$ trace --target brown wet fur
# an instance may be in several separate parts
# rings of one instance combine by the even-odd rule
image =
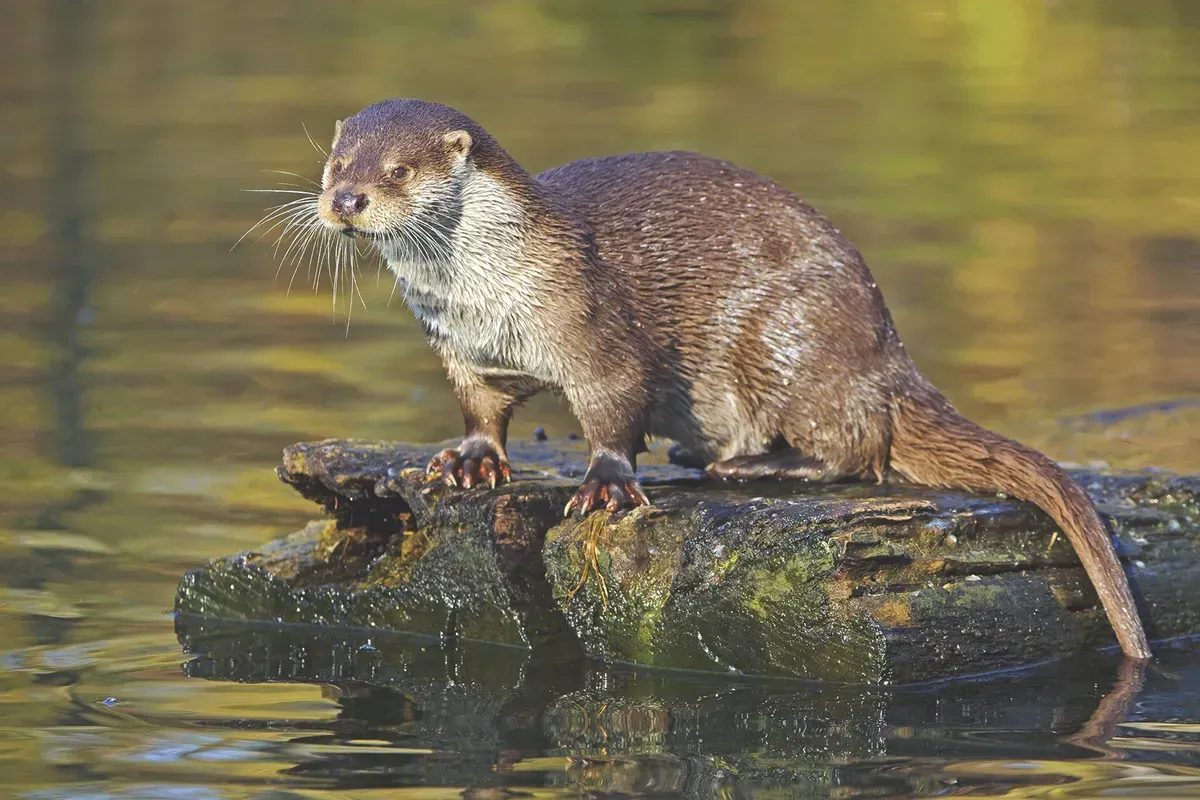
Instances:
[[[474,299],[446,305],[443,328],[424,323],[431,342],[444,359],[467,421],[461,459],[442,455],[434,466],[447,482],[465,483],[468,468],[481,471],[485,455],[504,465],[507,427],[513,408],[537,390],[558,391],[568,400],[592,449],[592,464],[568,511],[626,507],[646,502],[633,472],[647,435],[673,439],[696,461],[722,477],[882,478],[893,472],[921,485],[1007,493],[1036,503],[1055,519],[1076,549],[1106,608],[1124,652],[1143,659],[1150,654],[1125,575],[1102,523],[1084,491],[1047,457],[963,419],[917,369],[902,346],[882,296],[860,254],[825,217],[774,181],[727,162],[687,152],[642,153],[576,161],[530,177],[481,127],[450,108],[402,99],[378,104],[346,121],[340,139],[356,149],[350,171],[369,171],[372,156],[417,163],[415,183],[448,171],[445,134],[462,128],[474,142],[469,157],[521,209],[519,231],[493,232],[499,249],[516,234],[520,241],[518,263],[495,273],[494,286],[478,286],[478,303],[523,281],[537,285],[537,297],[492,320],[469,315]],[[496,329],[505,333],[504,346],[477,353],[470,344]],[[403,187],[394,188],[396,210],[406,208]]]

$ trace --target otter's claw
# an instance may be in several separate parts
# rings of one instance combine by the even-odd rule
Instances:
[[[491,450],[464,456],[461,450],[447,449],[433,456],[427,468],[427,474],[435,475],[447,486],[469,489],[485,482],[493,489],[501,482],[508,482],[511,478],[511,470],[507,460]]]
[[[567,504],[564,510],[564,516],[570,516],[573,510],[578,510],[582,516],[586,516],[592,509],[602,507],[614,513],[622,509],[651,504],[637,480],[632,480],[616,482],[604,480],[600,478],[591,478],[585,480],[576,493]]]

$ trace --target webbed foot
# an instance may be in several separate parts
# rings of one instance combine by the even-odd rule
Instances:
[[[723,480],[748,481],[764,479],[796,479],[812,481],[831,481],[839,476],[819,460],[801,454],[789,447],[778,450],[760,454],[737,456],[707,465],[705,472],[711,477]]]
[[[489,441],[467,439],[456,449],[446,449],[434,456],[427,467],[428,474],[437,476],[445,485],[467,489],[480,485],[486,484],[492,488],[511,479],[511,470],[506,456]]]
[[[610,513],[642,505],[649,505],[650,501],[635,477],[633,467],[624,459],[608,455],[601,455],[593,458],[581,486],[565,507],[563,515],[568,516],[576,509],[584,516],[595,508],[606,508]]]

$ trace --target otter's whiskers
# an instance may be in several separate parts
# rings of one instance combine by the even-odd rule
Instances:
[[[348,334],[355,297],[365,309],[366,304],[357,283],[358,263],[361,252],[354,241],[327,228],[320,219],[316,210],[320,195],[319,184],[309,181],[319,188],[314,192],[287,183],[288,188],[246,189],[250,192],[296,195],[293,199],[266,209],[264,215],[241,236],[231,249],[235,248],[253,232],[260,231],[255,241],[260,241],[274,232],[279,231],[271,247],[274,256],[278,261],[276,278],[287,264],[293,266],[287,290],[289,296],[301,266],[305,266],[314,291],[319,291],[322,273],[329,276],[332,290],[332,307],[336,315],[339,296],[347,298],[346,326]]]

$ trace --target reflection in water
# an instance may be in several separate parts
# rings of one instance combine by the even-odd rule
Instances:
[[[80,368],[84,355],[79,329],[86,319],[88,286],[95,270],[95,256],[87,225],[90,213],[89,156],[82,140],[84,117],[83,79],[91,43],[87,35],[89,6],[71,0],[54,0],[52,13],[54,80],[45,100],[52,118],[50,128],[52,132],[50,159],[56,169],[51,181],[46,217],[53,222],[54,264],[56,276],[56,308],[52,330],[60,355],[50,377],[56,410],[55,438],[57,459],[65,466],[87,466],[91,460],[91,449],[85,428]]]
[[[185,570],[299,528],[310,513],[270,472],[283,445],[324,436],[445,440],[462,426],[440,365],[383,276],[361,275],[366,304],[347,332],[326,291],[287,290],[264,243],[229,248],[261,212],[260,189],[321,169],[304,129],[324,144],[334,120],[385,96],[414,95],[451,103],[480,120],[532,171],[587,155],[678,147],[704,150],[773,175],[827,212],[865,253],[918,363],[970,417],[1043,446],[1060,459],[1200,471],[1200,106],[1200,6],[1191,1],[946,3],[938,0],[764,0],[413,2],[146,3],[141,0],[0,1],[0,465],[0,788],[29,798],[391,796],[385,787],[421,783],[512,791],[744,793],[749,788],[838,796],[937,793],[1084,796],[1106,791],[1157,797],[1196,794],[1199,661],[1187,648],[1169,654],[1163,671],[1113,687],[1116,662],[1071,665],[981,683],[885,690],[726,682],[588,668],[562,659],[298,632],[185,631],[185,671],[164,613]],[[516,418],[514,437],[567,433],[575,424],[554,400],[540,397]]]
[[[400,636],[377,636],[313,629],[220,625],[180,617],[175,628],[189,660],[182,667],[187,677],[223,682],[320,684],[322,698],[336,705],[325,720],[307,726],[275,719],[240,720],[250,727],[295,729],[287,741],[297,761],[286,774],[349,786],[447,785],[460,786],[536,786],[628,792],[738,793],[772,787],[823,794],[837,786],[847,797],[854,786],[868,793],[883,787],[899,792],[1038,786],[1106,777],[1132,783],[1163,777],[1158,769],[1103,766],[1102,761],[1135,757],[1145,745],[1113,744],[1120,723],[1137,724],[1136,696],[1149,701],[1175,691],[1176,680],[1153,670],[1146,689],[1141,666],[1115,657],[1056,665],[1021,674],[911,688],[871,688],[785,681],[740,681],[708,676],[602,668],[559,659],[552,654],[464,644],[466,651]],[[192,709],[191,724],[220,728],[226,719]],[[1180,734],[1178,727],[1158,731],[1164,741]],[[1108,758],[1097,761],[1089,753],[1100,746]],[[1164,773],[1196,777],[1196,770],[1182,769]],[[1185,750],[1200,756],[1196,741]]]

